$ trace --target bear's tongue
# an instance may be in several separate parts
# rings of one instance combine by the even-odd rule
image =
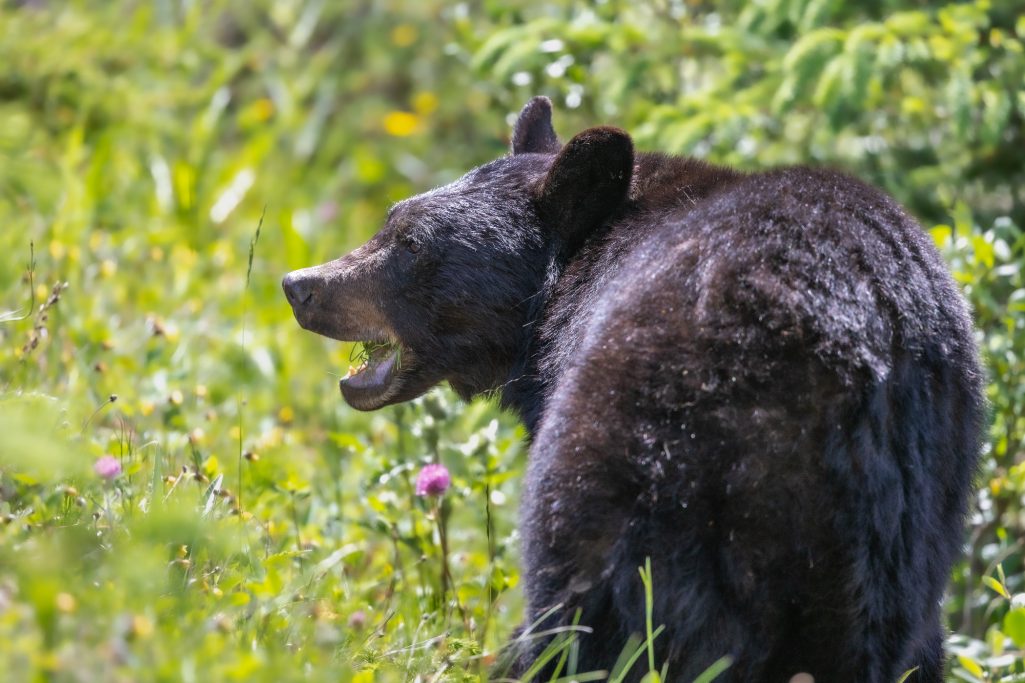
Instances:
[[[357,369],[350,368],[350,374],[340,381],[352,387],[364,389],[383,388],[387,385],[389,376],[396,363],[400,350],[396,347],[384,357],[372,357],[367,360],[366,364]]]

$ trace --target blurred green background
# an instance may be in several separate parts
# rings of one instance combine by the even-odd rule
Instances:
[[[478,681],[520,619],[516,503],[524,455],[523,430],[488,401],[460,405],[445,391],[368,416],[345,408],[336,389],[351,349],[299,330],[278,287],[285,271],[338,257],[374,234],[391,202],[448,181],[506,151],[511,118],[531,95],[546,94],[556,103],[556,128],[564,138],[589,125],[611,123],[631,131],[639,148],[693,155],[751,170],[787,163],[833,164],[883,187],[910,208],[932,234],[974,307],[989,376],[992,419],[965,543],[966,558],[953,577],[946,605],[950,625],[951,681],[1025,680],[1025,581],[1023,575],[1025,440],[1025,5],[1020,1],[813,0],[604,2],[222,0],[0,1],[0,681]],[[436,460],[450,468],[454,484],[441,500],[415,497],[412,484],[421,465]],[[123,473],[106,480],[92,466],[104,454],[116,458]]]

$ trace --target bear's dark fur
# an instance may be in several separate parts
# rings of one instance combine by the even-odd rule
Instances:
[[[880,191],[834,171],[792,168],[751,175],[660,154],[634,154],[629,136],[614,128],[591,128],[561,146],[551,126],[550,102],[537,97],[525,106],[513,134],[513,152],[447,186],[397,204],[379,235],[342,260],[288,274],[283,285],[300,325],[338,339],[396,343],[402,352],[376,351],[363,371],[341,383],[346,401],[364,410],[412,398],[445,379],[464,397],[492,391],[528,425],[532,440],[522,511],[528,625],[549,614],[535,630],[577,623],[591,630],[578,636],[577,670],[610,669],[630,636],[645,633],[644,597],[638,570],[650,557],[654,587],[653,624],[666,626],[654,646],[672,681],[690,681],[724,654],[734,663],[719,680],[776,683],[806,671],[821,683],[890,683],[915,666],[911,681],[941,681],[944,662],[940,599],[958,549],[979,443],[984,400],[969,314],[940,257],[914,220]],[[548,643],[541,637],[521,659],[522,667]]]

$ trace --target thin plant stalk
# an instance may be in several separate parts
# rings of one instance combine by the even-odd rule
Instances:
[[[241,347],[243,359],[245,358],[246,338],[246,324],[248,301],[248,290],[250,285],[255,249],[259,239],[266,212],[266,204],[263,209],[254,235],[249,244],[248,259],[245,284],[243,294],[243,306],[241,322]],[[240,391],[236,396],[238,424],[237,486],[237,492],[236,501],[240,523],[244,522],[243,507],[243,481],[242,483],[244,454],[243,443],[244,436],[243,429],[243,402]]]

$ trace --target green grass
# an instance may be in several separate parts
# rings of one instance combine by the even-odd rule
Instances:
[[[863,16],[851,5],[827,11],[821,3],[722,5],[722,33],[701,7],[682,33],[669,5],[611,2],[593,9],[571,0],[513,8],[504,3],[386,2],[119,2],[74,0],[0,9],[0,681],[479,681],[523,617],[516,512],[526,448],[523,427],[486,400],[462,405],[444,387],[410,404],[364,415],[344,406],[336,379],[354,349],[299,330],[278,285],[285,272],[341,256],[374,234],[392,202],[449,180],[505,151],[508,115],[535,92],[555,96],[560,133],[607,121],[630,128],[643,147],[692,152],[745,167],[809,160],[843,164],[886,187],[925,217],[976,311],[994,412],[963,564],[955,571],[945,611],[951,624],[952,680],[998,681],[1025,670],[1025,579],[1022,572],[1025,309],[1019,171],[997,144],[1016,135],[1017,19],[964,2],[934,18],[917,5],[883,2],[895,19]],[[789,58],[795,27],[828,33],[826,47],[859,37],[890,47],[857,86],[818,87],[808,59]],[[659,589],[643,571],[647,624],[611,675],[643,669],[651,681],[671,677],[652,654],[662,626],[649,617]],[[415,478],[422,465],[441,462],[451,471],[453,484],[441,499],[415,496]],[[575,665],[572,627],[542,657],[568,678]],[[949,45],[974,69],[940,68],[919,53]],[[101,456],[115,457],[123,472],[109,481],[92,469]],[[933,129],[944,132],[941,155],[915,147]],[[839,51],[836,63],[870,54],[862,49]],[[968,76],[1003,73],[1007,87]],[[822,119],[815,101],[836,90]],[[709,682],[729,663],[722,660],[699,680]],[[599,680],[606,674],[578,672],[572,680]],[[773,11],[806,13],[797,19],[770,16]]]
[[[368,364],[375,355],[378,357],[384,357],[388,355],[394,350],[398,355],[396,362],[396,367],[401,367],[401,345],[397,342],[362,342],[354,344],[349,356],[350,368],[357,370]]]

